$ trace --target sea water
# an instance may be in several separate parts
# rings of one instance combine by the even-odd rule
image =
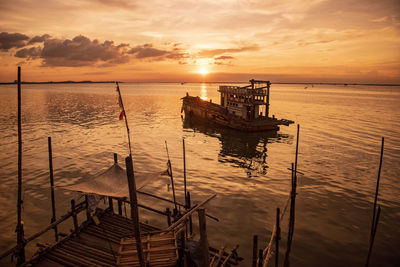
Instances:
[[[218,196],[206,206],[207,212],[218,218],[219,222],[207,218],[208,242],[217,249],[224,245],[227,251],[239,244],[238,254],[245,258],[240,266],[251,266],[253,235],[258,235],[259,248],[266,248],[275,220],[277,207],[284,208],[290,191],[291,163],[295,161],[296,125],[300,125],[298,169],[302,174],[298,174],[295,226],[290,261],[293,266],[361,266],[366,262],[380,154],[381,138],[385,136],[385,143],[378,204],[382,209],[371,260],[371,266],[400,266],[400,228],[400,86],[291,85],[271,84],[270,115],[295,121],[290,127],[282,126],[278,133],[247,134],[198,121],[189,120],[181,116],[181,99],[187,92],[219,104],[218,84],[121,83],[120,86],[130,129],[135,172],[139,174],[165,170],[167,159],[165,140],[171,157],[177,200],[184,203],[182,137],[186,145],[187,187],[195,204],[214,194]],[[129,154],[125,124],[118,119],[120,111],[114,84],[38,84],[22,86],[22,138],[23,142],[22,173],[23,218],[26,238],[50,224],[51,214],[47,137],[52,136],[53,157],[57,218],[67,212],[72,198],[79,200],[79,194],[65,190],[63,186],[74,184],[89,178],[113,164],[113,153],[119,153],[119,163],[124,167],[124,158]],[[1,85],[0,93],[0,252],[13,246],[16,242],[17,166],[17,85]],[[170,180],[166,175],[148,185],[142,190],[172,199]],[[166,227],[166,218],[140,209],[141,220],[160,227]],[[286,249],[288,211],[280,225],[282,237],[280,251],[281,263]],[[163,211],[170,204],[139,195],[138,201]],[[55,235],[51,231],[27,247],[28,256],[35,252],[37,242],[52,242]],[[60,229],[67,234],[72,224],[67,224]],[[9,264],[8,258],[2,264]]]

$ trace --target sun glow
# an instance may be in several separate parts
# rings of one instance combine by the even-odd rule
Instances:
[[[198,73],[202,75],[206,75],[210,72],[204,67],[203,67],[197,72],[200,72]]]

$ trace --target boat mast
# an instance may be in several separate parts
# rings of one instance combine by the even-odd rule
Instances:
[[[119,104],[122,110],[120,115],[120,119],[122,119],[121,116],[123,116],[125,120],[125,123],[127,131],[128,138],[129,152],[130,157],[131,155],[131,145],[130,136],[130,132],[127,119],[126,114],[124,107],[123,102],[120,91],[118,82],[116,82],[117,89],[116,87],[116,89],[118,93],[119,97]]]

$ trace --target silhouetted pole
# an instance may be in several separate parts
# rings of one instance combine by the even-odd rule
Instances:
[[[369,266],[369,262],[371,254],[372,254],[372,250],[374,242],[374,240],[377,228],[379,221],[381,210],[380,206],[378,206],[378,210],[376,216],[376,222],[375,220],[374,224],[372,228],[372,231],[370,240],[369,249],[367,257],[366,265],[364,266],[368,267]]]
[[[117,153],[114,153],[114,164],[117,164],[118,162],[118,157]]]
[[[266,105],[266,117],[269,117],[269,109],[270,103],[269,105],[270,93],[270,83],[268,80],[267,85],[267,90]]]
[[[371,227],[371,237],[372,235],[375,221],[376,211],[376,207],[378,196],[379,190],[380,178],[382,163],[383,157],[384,141],[384,137],[382,137],[381,150],[380,156],[380,160],[378,174],[377,179],[375,196],[374,201],[373,211],[373,215]]]
[[[298,157],[298,153],[299,137],[300,126],[298,123],[297,128],[297,133],[296,146],[295,163],[295,171],[294,175],[295,173],[294,180],[296,186],[297,183],[297,167]]]
[[[191,237],[193,233],[193,231],[192,216],[190,214],[189,219],[189,233]],[[188,190],[187,194],[188,208],[189,211],[191,208],[191,200],[190,193]]]
[[[134,228],[134,236],[135,234],[137,253],[139,262],[141,267],[145,267],[145,263],[144,259],[142,246],[140,233],[139,222],[139,216],[137,202],[136,187],[134,175],[132,159],[131,156],[125,158],[127,175],[128,180],[130,200],[131,210],[131,214],[133,222]]]
[[[118,93],[119,99],[119,104],[122,110],[122,111],[120,115],[120,120],[121,118],[121,114],[124,118],[125,120],[126,130],[127,128],[128,141],[130,157],[132,155],[131,148],[130,134],[130,130],[128,124],[128,122],[125,109],[124,108],[122,97],[120,91],[118,82],[116,82],[116,89]]]
[[[288,230],[287,247],[285,255],[284,264],[285,267],[288,267],[290,263],[289,264],[289,259],[291,248],[292,240],[294,231],[295,211],[295,203],[296,191],[296,187],[294,179],[295,179],[294,172],[294,163],[292,163],[291,166],[291,171],[292,169],[291,176],[291,187],[292,185],[291,192],[291,203],[290,210],[289,225]]]
[[[202,257],[201,262],[201,267],[208,267],[209,265],[209,258],[210,260],[209,253],[209,247],[207,235],[206,226],[205,209],[202,207],[198,209],[199,224],[200,238],[200,248]]]
[[[184,174],[184,187],[185,203],[185,207],[187,210],[187,195],[186,178],[186,163],[185,146],[185,140],[184,138],[182,139],[183,143],[183,158]]]
[[[22,212],[21,208],[22,204],[22,144],[21,121],[21,68],[22,67],[18,66],[18,107],[18,138],[18,189],[17,212],[17,226],[16,230],[17,234],[17,247],[18,245],[17,254],[17,264],[19,265],[25,262],[25,252],[24,248],[25,246],[24,235],[24,231],[22,221]]]
[[[51,193],[52,213],[51,223],[54,223],[56,220],[55,198],[54,189],[54,182],[53,171],[52,152],[52,148],[51,137],[48,137],[48,143],[49,161],[49,165],[50,179]],[[55,225],[54,228],[55,233],[55,237],[56,243],[58,240],[58,232],[57,225]]]
[[[379,190],[380,178],[382,163],[383,159],[384,141],[384,137],[382,137],[380,160],[377,179],[375,196],[374,198],[373,215],[371,227],[370,239],[369,244],[369,249],[366,264],[365,266],[368,266],[369,264],[370,257],[372,253],[372,250],[375,236],[377,227],[379,221],[380,213],[381,209],[379,205],[378,210],[378,212],[376,212],[376,208],[378,197]]]
[[[173,194],[173,198],[175,209],[175,210],[179,210],[178,209],[176,202],[176,198],[174,185],[174,181],[173,177],[171,161],[170,162],[169,154],[168,150],[167,141],[165,141],[167,155],[168,157],[168,163],[167,161],[168,169],[168,175],[170,176],[172,189]]]
[[[278,267],[279,252],[279,248],[280,232],[280,220],[279,222],[280,216],[280,208],[277,208],[276,221],[276,231],[275,248],[276,254],[275,263],[275,267]]]
[[[253,254],[252,263],[252,267],[256,267],[257,265],[257,259],[258,243],[258,237],[259,236],[255,235],[253,237]],[[262,263],[262,260],[261,261]]]

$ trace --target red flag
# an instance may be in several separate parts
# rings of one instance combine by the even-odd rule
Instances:
[[[123,111],[122,110],[119,116],[119,120],[123,120],[124,115],[125,117],[125,112]]]

